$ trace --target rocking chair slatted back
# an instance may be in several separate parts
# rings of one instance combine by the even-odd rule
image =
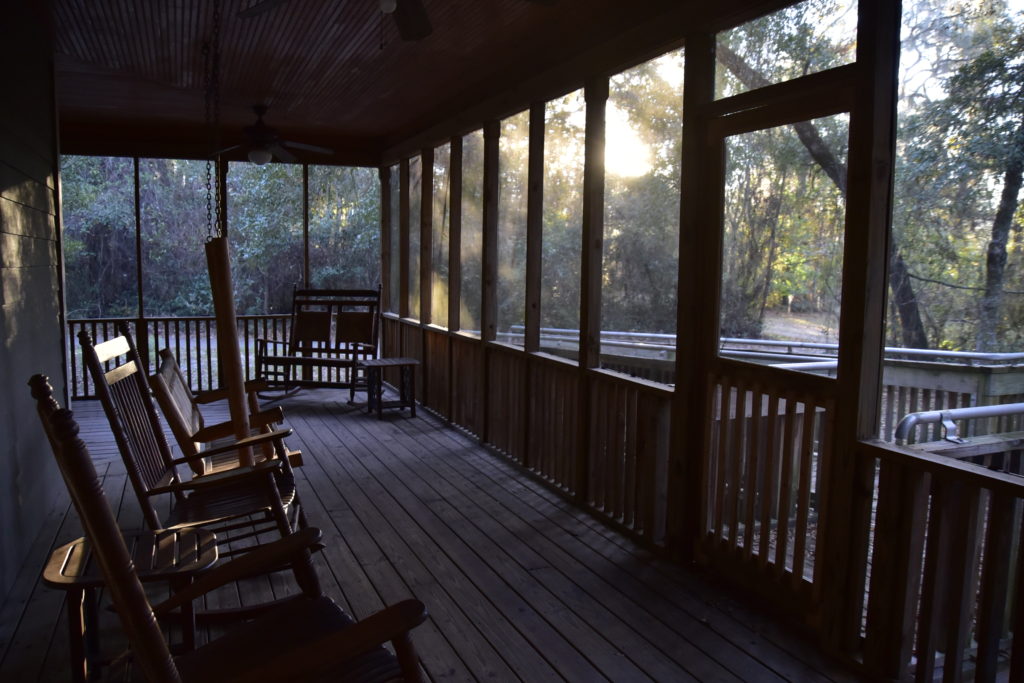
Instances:
[[[79,335],[84,361],[93,377],[97,392],[109,421],[134,489],[150,527],[155,529],[161,526],[159,517],[149,500],[151,490],[179,481],[172,460],[172,456],[150,397],[150,391],[143,362],[124,322],[118,325],[119,337],[96,345],[84,329]],[[114,360],[121,361],[117,367],[105,372],[102,364]]]

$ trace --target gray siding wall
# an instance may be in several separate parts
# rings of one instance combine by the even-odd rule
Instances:
[[[57,222],[57,149],[52,60],[52,42],[44,3],[0,0],[0,64],[4,65],[0,97],[0,389],[0,599],[9,592],[44,519],[67,494],[39,423],[26,383],[31,374],[39,372],[49,375],[59,397],[64,395],[64,363],[61,345],[60,261]]]

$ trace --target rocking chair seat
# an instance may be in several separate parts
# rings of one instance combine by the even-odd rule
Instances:
[[[199,488],[177,503],[165,521],[167,528],[178,528],[204,524],[211,524],[244,516],[260,509],[269,509],[274,503],[268,494],[268,487],[254,487],[247,478],[243,478],[239,483]],[[287,511],[292,507],[296,498],[296,486],[293,472],[272,467],[273,463],[266,465],[261,463],[252,469],[257,471],[264,469],[272,472],[281,503]],[[212,475],[208,475],[202,479],[210,479]]]

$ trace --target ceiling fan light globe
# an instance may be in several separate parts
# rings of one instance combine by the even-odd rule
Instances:
[[[263,165],[270,162],[272,159],[272,154],[269,150],[258,148],[253,148],[248,153],[248,157],[249,161],[257,165]]]
[[[381,12],[385,14],[391,14],[395,12],[397,7],[397,0],[379,0],[379,4]]]

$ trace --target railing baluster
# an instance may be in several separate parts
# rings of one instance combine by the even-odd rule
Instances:
[[[799,457],[799,477],[797,493],[797,514],[795,534],[793,568],[793,587],[798,589],[803,580],[810,505],[811,474],[812,468],[812,456],[815,422],[817,414],[816,407],[805,397],[803,404],[803,421],[802,436]]]

